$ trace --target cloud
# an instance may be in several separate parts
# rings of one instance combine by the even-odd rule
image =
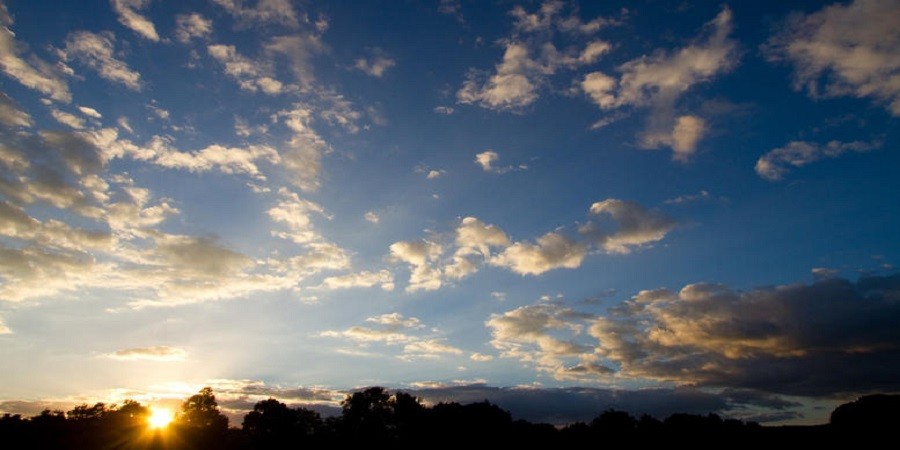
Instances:
[[[381,49],[375,48],[370,51],[374,54],[369,58],[357,58],[354,63],[354,68],[376,78],[381,78],[387,70],[396,65],[396,60],[385,55]]]
[[[499,159],[499,155],[495,152],[491,150],[486,150],[486,151],[476,154],[475,162],[481,166],[483,170],[488,172],[492,170],[492,163]]]
[[[406,317],[396,312],[368,318],[364,321],[380,325],[376,328],[372,327],[354,326],[342,331],[326,331],[319,334],[324,337],[341,338],[364,344],[373,343],[380,343],[390,346],[403,345],[401,353],[395,356],[401,359],[409,361],[419,359],[439,359],[445,355],[458,356],[464,354],[462,350],[446,343],[446,339],[435,336],[436,330],[432,329],[430,334],[423,334],[425,326],[419,319],[412,317]]]
[[[95,119],[102,119],[102,114],[95,109],[90,107],[82,106],[78,106],[79,111],[86,116]]]
[[[311,215],[315,214],[327,217],[322,206],[314,202],[300,198],[299,195],[285,188],[279,188],[281,200],[266,212],[273,221],[285,225],[288,231],[273,233],[277,236],[299,244],[303,244],[320,240],[320,235],[314,230]]]
[[[892,319],[899,315],[900,276],[866,277],[854,282],[838,278],[823,279],[810,285],[797,284],[737,291],[721,285],[689,284],[676,293],[666,290],[643,291],[592,324],[589,333],[599,340],[598,353],[619,367],[620,376],[669,381],[684,384],[755,389],[770,392],[806,396],[820,396],[897,390],[900,371],[900,332]]]
[[[284,123],[293,133],[292,137],[286,142],[287,150],[282,154],[284,165],[291,175],[290,182],[304,191],[315,191],[319,186],[318,176],[321,169],[321,156],[330,149],[327,143],[311,126],[313,118],[313,112],[311,108],[301,104],[296,104],[293,109],[280,111],[279,116],[283,118]]]
[[[546,84],[549,77],[562,70],[572,70],[584,65],[592,64],[612,48],[606,41],[594,40],[586,44],[582,50],[573,47],[560,52],[551,40],[555,32],[570,35],[590,35],[614,21],[599,17],[587,23],[582,22],[575,11],[567,16],[562,15],[563,4],[559,2],[545,2],[537,13],[527,13],[522,6],[516,6],[510,13],[515,19],[513,36],[501,40],[504,50],[502,61],[496,65],[492,73],[470,69],[462,86],[457,92],[457,100],[464,104],[477,104],[485,108],[500,111],[520,112],[539,98],[542,85]]]
[[[113,359],[128,361],[184,361],[187,355],[186,351],[180,348],[165,346],[151,346],[153,347],[131,348],[119,350],[105,356]]]
[[[208,54],[225,66],[225,73],[236,80],[241,89],[253,92],[261,91],[269,95],[276,95],[281,93],[284,88],[284,84],[271,76],[271,70],[267,64],[248,58],[237,53],[235,46],[229,45],[214,44],[207,47]]]
[[[470,355],[470,359],[473,361],[480,362],[486,362],[491,361],[495,358],[493,356],[475,352]]]
[[[706,190],[701,190],[695,194],[687,194],[678,196],[664,201],[665,204],[680,205],[702,202],[708,202],[716,200],[720,202],[728,202],[727,198],[723,196],[716,197]]]
[[[66,125],[74,129],[83,129],[85,125],[83,119],[73,114],[53,108],[50,111],[53,118],[58,122],[64,125]]]
[[[418,241],[401,241],[391,244],[389,248],[391,258],[396,261],[408,263],[411,267],[409,283],[405,291],[410,292],[421,290],[429,291],[439,289],[442,285],[442,271],[433,265],[443,253],[443,247],[436,243],[423,240]]]
[[[490,260],[490,264],[507,268],[521,275],[539,275],[551,270],[562,268],[578,268],[588,252],[584,245],[572,241],[563,235],[556,232],[550,232],[538,238],[536,245],[525,242],[517,242],[508,247],[501,253]]]
[[[199,13],[192,13],[188,14],[181,14],[176,16],[176,25],[175,36],[177,40],[183,43],[187,43],[194,38],[207,38],[212,32],[212,21],[205,18]]]
[[[144,16],[141,15],[137,12],[147,7],[151,0],[109,0],[118,17],[118,21],[124,26],[134,31],[142,37],[155,42],[159,41],[159,37],[152,22]]]
[[[893,116],[900,116],[900,84],[896,82],[900,70],[900,34],[895,19],[900,13],[900,5],[890,0],[858,0],[846,4],[836,3],[809,15],[793,15],[786,24],[785,29],[772,37],[764,48],[771,61],[785,60],[794,65],[794,89],[805,90],[813,97],[853,96],[859,98],[872,98],[878,103],[884,104]]]
[[[122,84],[132,90],[141,91],[140,73],[130,69],[126,63],[114,57],[115,36],[110,33],[98,34],[86,31],[71,32],[66,39],[66,44],[62,54],[65,60],[74,58],[86,66],[97,71],[100,76],[110,81]]]
[[[447,106],[437,106],[433,108],[434,112],[439,114],[448,115],[452,115],[455,111],[453,107]]]
[[[648,210],[637,203],[615,199],[608,199],[591,204],[590,213],[596,216],[609,215],[617,225],[617,230],[611,233],[600,230],[594,222],[588,222],[579,229],[580,233],[593,237],[606,252],[618,254],[628,254],[634,249],[662,240],[675,226],[675,221],[659,212]]]
[[[374,211],[369,211],[364,214],[364,219],[369,222],[375,224],[379,223],[380,218],[379,217]]]
[[[319,35],[310,33],[301,33],[292,35],[275,37],[264,46],[266,52],[272,55],[280,55],[286,59],[298,85],[301,91],[307,91],[314,90],[315,77],[311,60],[316,55],[324,52],[326,48]],[[322,96],[324,92],[317,93]]]
[[[0,335],[3,335],[12,334],[12,330],[7,326],[5,324],[2,319],[1,317],[0,320]]]
[[[14,100],[0,91],[0,123],[12,127],[30,127],[34,124],[32,117],[27,113],[19,109],[19,107]]]
[[[324,279],[320,287],[324,289],[330,289],[367,288],[378,285],[385,291],[390,291],[394,289],[394,285],[393,274],[387,270],[383,270],[376,272],[364,271],[337,276],[328,277]]]
[[[0,27],[0,68],[8,76],[16,80],[24,86],[47,95],[54,100],[65,103],[70,102],[72,97],[67,84],[57,73],[56,68],[32,55],[28,55],[28,61],[22,57],[24,46],[15,39],[15,35],[11,29],[12,21],[5,9],[5,5],[0,5],[3,9],[2,18],[2,27]]]
[[[253,24],[279,25],[291,28],[297,28],[299,25],[298,17],[296,12],[288,0],[255,0],[255,7],[244,7],[244,0],[213,0],[213,2],[223,8],[230,14],[241,22],[243,25],[248,27]]]
[[[446,171],[435,169],[431,169],[433,170],[429,170],[426,176],[427,179],[435,179],[441,176]]]
[[[787,145],[772,150],[758,159],[755,168],[758,175],[772,181],[780,180],[790,171],[791,167],[801,167],[825,158],[836,158],[847,152],[865,152],[882,147],[883,143],[879,141],[866,142],[862,141],[845,142],[831,141],[824,145],[806,141],[791,141]]]
[[[687,161],[695,151],[698,143],[708,130],[704,119],[695,115],[677,113],[677,104],[682,95],[696,84],[711,81],[715,76],[733,69],[737,62],[737,45],[729,36],[732,30],[732,12],[726,7],[704,27],[706,38],[670,53],[660,49],[650,55],[631,60],[619,66],[616,71],[622,74],[618,79],[601,72],[587,73],[581,83],[582,90],[603,110],[613,110],[626,107],[649,108],[650,112],[645,129],[639,137],[639,145],[650,150],[665,146],[674,149],[673,159],[680,162]]]

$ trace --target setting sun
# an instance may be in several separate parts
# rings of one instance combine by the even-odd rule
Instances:
[[[151,429],[159,429],[164,428],[170,424],[174,418],[174,413],[170,409],[162,408],[151,408],[151,413],[148,419],[148,424]]]

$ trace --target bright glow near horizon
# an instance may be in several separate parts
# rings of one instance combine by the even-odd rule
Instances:
[[[166,428],[174,419],[174,413],[171,409],[159,407],[150,407],[150,414],[147,419],[148,426],[153,429],[159,429]]]

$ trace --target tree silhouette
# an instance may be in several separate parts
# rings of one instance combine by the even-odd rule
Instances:
[[[319,433],[323,424],[322,420],[318,413],[302,408],[292,409],[275,399],[271,398],[255,404],[254,409],[245,416],[242,425],[243,430],[247,433],[256,448],[293,448],[305,442],[311,442]]]
[[[204,387],[198,393],[188,398],[182,405],[180,414],[177,419],[180,424],[190,428],[197,428],[212,431],[223,431],[227,429],[228,425],[228,418],[219,411],[218,405],[214,393],[210,387]]]

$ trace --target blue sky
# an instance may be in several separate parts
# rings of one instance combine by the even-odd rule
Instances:
[[[7,0],[0,12],[0,328],[0,411],[31,412],[53,405],[131,397],[148,402],[173,401],[211,384],[232,413],[270,395],[295,403],[334,404],[347,389],[376,384],[418,391],[425,399],[492,399],[533,420],[571,420],[614,406],[638,412],[708,411],[769,422],[825,421],[830,405],[865,392],[898,390],[898,240],[897,118],[900,114],[900,8],[891,1],[722,3],[714,2],[298,2],[271,0],[26,2]]]

